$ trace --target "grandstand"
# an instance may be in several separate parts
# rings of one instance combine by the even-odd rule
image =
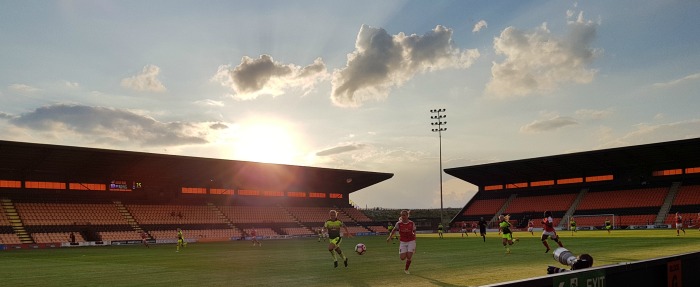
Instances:
[[[176,228],[181,228],[188,240],[215,241],[245,238],[254,227],[264,237],[314,236],[327,217],[329,209],[336,209],[352,233],[386,233],[387,222],[395,221],[397,210],[358,210],[348,202],[350,193],[391,178],[394,174],[360,171],[316,168],[74,147],[0,141],[0,204],[0,245],[44,244],[68,241],[68,234],[73,232],[79,242],[126,242],[140,240],[139,232],[145,232],[152,241],[174,240]],[[686,140],[447,169],[447,173],[479,186],[479,191],[462,209],[448,210],[454,216],[451,222],[453,229],[460,227],[463,221],[470,228],[481,216],[494,223],[497,214],[510,214],[513,225],[523,228],[529,219],[539,220],[544,210],[552,211],[557,225],[564,228],[570,216],[576,216],[579,228],[600,228],[608,215],[612,215],[617,229],[638,226],[664,228],[674,223],[674,212],[680,212],[689,225],[695,225],[700,206],[700,139]],[[434,230],[440,218],[428,210],[413,210],[412,217],[420,229]]]
[[[446,173],[478,186],[478,193],[450,220],[453,227],[465,222],[471,224],[484,216],[493,228],[498,214],[509,214],[516,227],[525,227],[529,219],[535,219],[537,223],[545,210],[551,210],[555,219],[555,224],[562,228],[566,226],[570,216],[576,217],[578,228],[597,229],[602,227],[605,219],[614,217],[616,228],[669,228],[675,221],[674,213],[679,211],[688,225],[693,225],[700,210],[700,138],[601,150],[446,169]]]
[[[193,241],[224,241],[245,238],[254,227],[262,237],[286,237],[313,236],[327,218],[330,209],[339,210],[339,216],[353,233],[385,232],[384,222],[375,222],[348,203],[350,193],[391,178],[394,174],[373,172],[306,167],[167,155],[27,143],[0,141],[0,247],[29,248],[68,243],[70,233],[74,233],[78,244],[89,242],[101,244],[127,244],[141,241],[140,233],[145,231],[149,240],[157,242],[174,242],[177,228],[181,228],[186,239]]]

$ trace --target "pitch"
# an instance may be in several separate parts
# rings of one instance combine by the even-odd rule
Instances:
[[[6,286],[320,286],[476,286],[546,275],[546,265],[557,265],[550,252],[545,254],[538,233],[515,232],[519,242],[510,247],[512,253],[507,255],[496,232],[489,232],[485,243],[472,233],[463,239],[460,233],[446,233],[444,239],[439,239],[436,234],[419,234],[410,276],[403,273],[403,264],[398,257],[398,244],[385,243],[386,236],[363,236],[343,239],[341,246],[349,258],[349,267],[335,269],[325,242],[318,242],[316,238],[284,240],[266,240],[261,247],[254,247],[247,241],[190,244],[176,253],[175,245],[152,245],[150,249],[140,245],[100,247],[0,251],[0,277]],[[579,231],[573,236],[567,232],[560,232],[564,246],[575,254],[588,253],[594,257],[594,266],[605,265],[696,251],[700,245],[700,231],[691,228],[686,235],[676,236],[675,230],[614,231],[609,235],[603,231]],[[361,242],[371,246],[372,251],[360,257],[353,251],[354,246]]]

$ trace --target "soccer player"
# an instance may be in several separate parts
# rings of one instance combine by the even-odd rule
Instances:
[[[577,233],[576,227],[576,223],[573,217],[570,217],[570,222],[569,222],[571,233],[572,231],[572,237],[576,231]]]
[[[318,242],[321,242],[322,239],[324,239],[324,228],[322,227],[317,229],[318,237]]]
[[[481,217],[478,223],[479,228],[480,232],[480,236],[482,236],[484,242],[485,242],[486,232],[487,222],[483,219],[485,218]]]
[[[179,252],[181,245],[183,248],[187,246],[187,242],[186,242],[183,234],[181,229],[179,228],[177,228],[177,240],[176,252]]]
[[[145,231],[141,231],[140,234],[141,239],[143,244],[147,247],[150,248],[148,241],[147,242],[148,235]]]
[[[534,235],[534,222],[531,218],[528,222],[528,232],[530,232],[533,237]]]
[[[686,233],[683,226],[683,221],[682,216],[677,212],[675,213],[676,223],[676,228],[677,236],[679,236],[681,230],[684,234]]]
[[[396,231],[398,230],[400,236],[399,237],[400,241],[399,254],[402,261],[406,260],[404,271],[405,274],[410,274],[409,269],[412,261],[412,257],[415,252],[416,246],[416,227],[413,221],[409,220],[409,215],[410,215],[408,210],[402,210],[400,219],[395,225],[386,241],[389,242]]]
[[[464,237],[466,235],[468,237],[467,227],[467,223],[463,221],[461,223],[461,229],[462,237]]]
[[[543,244],[546,248],[545,253],[551,250],[549,245],[547,242],[548,237],[559,245],[559,247],[564,247],[560,240],[558,235],[557,235],[553,225],[553,221],[552,214],[549,210],[544,212],[544,217],[542,221],[543,226],[544,230],[541,236],[541,240]]]
[[[438,234],[440,239],[444,239],[443,238],[444,227],[442,223],[439,223],[438,228]]]
[[[352,237],[352,235],[349,231],[347,227],[337,217],[337,210],[330,210],[329,214],[330,218],[325,222],[324,227],[328,233],[329,242],[328,249],[332,256],[334,260],[334,267],[338,267],[338,262],[337,255],[340,255],[344,262],[344,266],[347,267],[348,265],[348,259],[345,255],[340,248],[340,244],[342,240],[340,232],[341,227],[345,229],[345,233],[348,237]]]
[[[607,218],[606,218],[604,223],[604,227],[607,231],[609,235],[610,233],[612,228],[611,221]]]
[[[499,215],[498,220],[499,218],[499,233],[502,237],[502,243],[504,247],[506,250],[506,254],[510,254],[511,252],[509,246],[514,244],[514,241],[512,232],[510,229],[511,224],[508,222],[509,216],[507,216]]]
[[[250,231],[250,236],[253,238],[251,239],[253,242],[253,246],[256,246],[256,244],[261,247],[261,243],[257,238],[257,232],[255,228],[253,227]]]
[[[390,223],[392,222],[387,222],[387,228],[389,233],[391,233],[394,227],[394,224]],[[396,243],[392,240],[397,239],[398,241],[398,237],[396,234],[391,240],[392,244],[394,244]]]

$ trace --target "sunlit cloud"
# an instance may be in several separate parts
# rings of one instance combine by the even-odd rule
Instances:
[[[13,84],[9,86],[9,89],[15,91],[25,93],[31,93],[35,92],[40,91],[40,89],[24,84]]]
[[[121,84],[122,87],[137,91],[156,92],[165,92],[166,90],[165,86],[161,83],[158,77],[160,73],[160,67],[153,65],[148,65],[143,68],[142,72],[134,76],[122,79]]]
[[[320,151],[316,153],[316,156],[326,156],[338,154],[352,151],[359,150],[367,146],[363,144],[359,144],[355,143],[357,144],[350,144],[339,146],[338,146]]]
[[[473,33],[476,33],[481,31],[482,29],[487,28],[487,22],[484,20],[479,20],[474,26],[472,30]]]
[[[64,83],[67,88],[74,89],[80,88],[80,84],[76,82],[63,81],[65,82]]]
[[[232,95],[235,99],[242,100],[251,100],[263,95],[267,95],[278,96],[284,94],[290,89],[299,89],[306,95],[321,81],[328,78],[328,73],[325,65],[321,58],[317,58],[312,64],[302,67],[292,64],[285,64],[274,61],[270,55],[261,55],[257,60],[246,56],[243,57],[239,65],[235,67],[228,65],[221,65],[216,73],[211,80],[219,83],[223,86],[231,89],[236,93]]]
[[[607,117],[611,115],[613,112],[611,109],[605,110],[580,109],[575,112],[576,117],[580,119],[602,119]]]
[[[558,37],[552,34],[544,22],[539,28],[529,31],[524,31],[514,27],[508,27],[493,41],[496,54],[506,56],[502,62],[494,62],[491,69],[492,78],[485,88],[486,95],[503,98],[517,96],[524,96],[536,93],[547,93],[557,89],[561,84],[570,83],[590,83],[594,78],[597,71],[588,66],[601,54],[601,50],[590,47],[595,37],[598,24],[594,22],[585,20],[582,12],[577,15],[568,12],[569,20],[567,24],[567,35],[563,37]]]
[[[562,116],[555,116],[548,119],[540,120],[536,120],[520,128],[520,132],[527,133],[533,133],[550,131],[559,129],[567,126],[580,124],[576,120],[570,117]]]
[[[655,88],[664,88],[678,85],[685,82],[689,82],[693,81],[700,80],[700,73],[696,73],[694,74],[688,75],[679,79],[677,79],[670,81],[666,82],[654,83],[652,86]]]
[[[225,104],[221,101],[219,101],[208,99],[203,100],[195,101],[195,105],[196,104],[204,106],[208,106],[223,107],[224,105]]]
[[[691,119],[689,120],[660,124],[655,124],[641,123],[634,126],[633,130],[617,138],[612,139],[604,143],[601,147],[607,148],[643,144],[668,141],[684,139],[688,139],[700,137],[700,119]]]
[[[402,33],[395,35],[390,35],[384,29],[362,25],[357,37],[354,51],[348,55],[346,67],[333,71],[331,99],[335,105],[345,107],[360,107],[365,101],[376,100],[383,100],[388,96],[392,88],[400,86],[413,77],[418,73],[454,68],[464,69],[472,65],[473,61],[479,57],[479,53],[477,49],[461,50],[455,47],[452,40],[452,30],[440,25],[423,35],[406,35]]]

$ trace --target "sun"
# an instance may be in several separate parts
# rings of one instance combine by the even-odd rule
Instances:
[[[232,153],[236,160],[240,160],[281,164],[294,164],[296,158],[300,156],[301,152],[300,142],[298,134],[292,126],[281,121],[275,121],[269,120],[264,122],[252,122],[242,123],[236,126],[232,131],[235,137]]]

